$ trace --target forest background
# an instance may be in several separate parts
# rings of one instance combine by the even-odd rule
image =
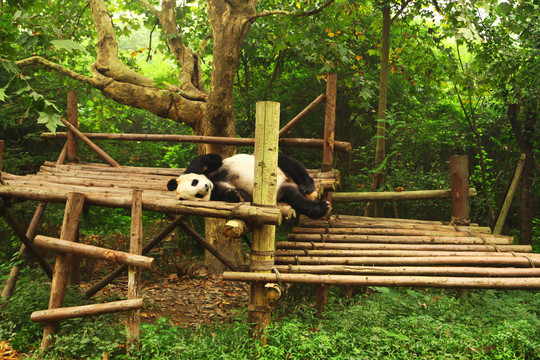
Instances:
[[[343,191],[371,191],[371,175],[384,170],[386,177],[382,190],[408,190],[449,188],[448,159],[453,154],[469,154],[471,182],[480,195],[472,201],[471,219],[483,225],[491,226],[521,153],[527,154],[521,192],[514,200],[504,232],[521,237],[522,242],[540,246],[540,204],[532,199],[540,197],[540,187],[534,186],[538,173],[533,170],[539,157],[538,106],[539,42],[538,5],[531,1],[492,2],[488,1],[458,2],[403,1],[393,2],[258,1],[253,23],[241,45],[232,94],[236,137],[252,137],[254,132],[254,108],[256,101],[280,101],[282,126],[324,91],[326,73],[338,73],[338,94],[336,139],[352,142],[354,155],[337,155],[336,166],[342,173]],[[201,128],[183,125],[181,117],[170,121],[145,111],[111,101],[111,95],[75,78],[72,74],[88,75],[100,58],[97,29],[87,2],[3,2],[0,22],[1,42],[0,97],[0,115],[1,138],[7,141],[2,170],[17,174],[32,173],[46,160],[54,160],[62,145],[60,141],[40,139],[40,133],[46,130],[61,130],[59,116],[65,116],[67,90],[78,90],[80,126],[83,131],[100,132],[202,134]],[[118,42],[118,59],[128,67],[152,80],[157,88],[180,87],[184,70],[171,52],[171,38],[180,37],[185,47],[196,49],[205,85],[216,77],[211,20],[213,2],[179,2],[174,9],[179,32],[174,36],[161,30],[158,8],[142,1],[127,5],[111,1],[107,6]],[[198,152],[192,144],[103,142],[102,146],[119,162],[127,165],[184,167]],[[448,201],[397,203],[397,213],[402,217],[425,219],[450,219]],[[378,112],[381,67],[383,14],[385,7],[390,9],[391,18],[387,100],[384,113]],[[320,108],[294,129],[289,136],[322,138],[324,110]],[[378,118],[385,117],[386,156],[374,167]],[[303,160],[309,168],[319,168],[322,156],[318,150],[286,150],[289,154]],[[363,215],[365,204],[338,207],[337,212]],[[34,54],[58,67],[29,60]],[[9,258],[11,246],[3,246],[2,255]],[[96,160],[93,153],[85,153],[82,160]],[[388,206],[385,215],[392,216]]]

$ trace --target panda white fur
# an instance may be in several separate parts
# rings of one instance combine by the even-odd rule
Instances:
[[[196,157],[189,165],[184,173],[177,178],[169,181],[167,186],[170,191],[176,190],[178,200],[210,200],[234,202],[251,202],[253,197],[254,175],[254,155],[240,154],[224,159],[219,155],[213,153]],[[329,202],[323,201],[317,201],[317,194],[313,180],[299,161],[281,154],[278,159],[278,165],[277,184],[278,188],[277,201],[288,203],[299,213],[312,218],[321,218],[330,212]]]

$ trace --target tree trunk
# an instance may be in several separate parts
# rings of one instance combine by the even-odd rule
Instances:
[[[375,154],[375,169],[379,168],[384,161],[386,156],[385,149],[385,118],[387,98],[389,58],[390,38],[390,30],[392,21],[390,11],[390,5],[387,1],[382,8],[383,21],[382,38],[382,48],[380,78],[380,83],[379,102],[377,118],[377,140]],[[374,175],[372,185],[373,192],[384,185],[385,179],[385,174],[383,169],[379,169]],[[376,202],[374,216],[379,217],[383,216],[383,202]]]

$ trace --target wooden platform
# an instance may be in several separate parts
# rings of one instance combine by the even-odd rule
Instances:
[[[2,173],[2,178],[5,182],[6,186],[0,186],[0,195],[23,200],[36,200],[45,202],[60,203],[65,202],[69,193],[76,192],[84,194],[86,204],[110,207],[131,208],[131,195],[133,190],[143,190],[143,209],[171,214],[197,215],[220,218],[230,218],[233,210],[235,218],[246,221],[250,221],[257,217],[260,223],[279,225],[284,220],[291,219],[296,215],[290,206],[281,203],[277,208],[256,206],[246,203],[240,205],[223,202],[181,201],[176,200],[174,193],[167,190],[167,182],[172,178],[179,176],[185,169],[142,167],[114,167],[102,164],[81,164],[59,165],[54,162],[45,162],[37,174],[19,176],[6,173]],[[314,177],[317,187],[322,191],[335,188],[339,178],[334,171],[326,172],[310,170],[310,174]]]
[[[364,286],[390,286],[536,289],[540,288],[540,255],[531,253],[531,245],[514,245],[513,237],[490,234],[489,229],[476,226],[455,226],[441,222],[398,219],[383,219],[352,216],[336,216],[329,220],[314,220],[302,218],[298,227],[294,228],[286,241],[276,242],[274,273],[256,273],[226,272],[223,277],[229,280],[353,285]]]

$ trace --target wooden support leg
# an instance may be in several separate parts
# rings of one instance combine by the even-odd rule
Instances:
[[[140,255],[142,254],[143,229],[142,222],[142,190],[133,190],[132,207],[131,235],[130,246],[130,253]],[[127,347],[128,351],[138,349],[139,343],[140,309],[129,311],[127,327]],[[128,275],[128,299],[133,300],[140,298],[141,276],[141,270],[134,266],[129,266]]]
[[[62,305],[66,289],[71,261],[71,255],[61,253],[57,255],[51,287],[51,294],[49,304],[49,309],[59,308]],[[60,239],[68,241],[73,241],[76,235],[84,201],[84,195],[80,193],[70,193],[67,199]],[[52,336],[59,326],[59,323],[47,323],[45,327],[41,348],[42,353],[51,345],[53,340]]]
[[[316,285],[316,311],[317,309],[316,316],[317,318],[321,318],[325,307],[328,305],[328,285],[324,284],[318,284],[320,285]]]
[[[8,280],[2,292],[2,300],[5,301],[9,299],[12,295],[14,291],[17,280],[20,273],[21,268],[18,264],[12,267]],[[46,206],[46,203],[42,202],[38,204],[35,212],[28,229],[26,233],[26,237],[32,242],[39,226],[40,221]],[[20,257],[26,253],[26,246],[22,244],[19,251],[18,257]]]

